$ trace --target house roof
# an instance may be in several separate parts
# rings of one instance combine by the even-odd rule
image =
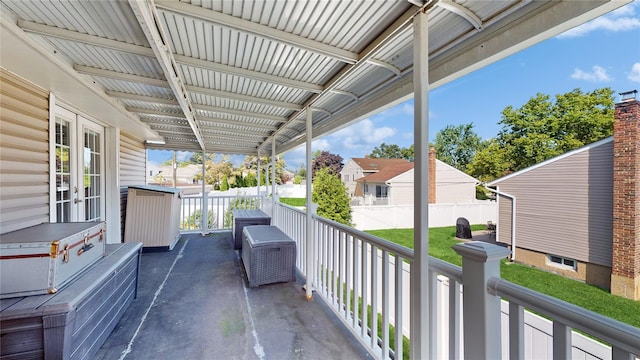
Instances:
[[[410,170],[414,168],[414,162],[405,162],[401,163],[390,164],[384,167],[379,171],[363,177],[358,179],[357,178],[357,182],[365,182],[363,181],[372,182],[384,182]]]
[[[384,167],[383,169],[378,172],[357,179],[358,182],[384,182],[389,181],[402,174],[413,169],[415,164],[411,161],[406,163],[392,164]],[[440,183],[463,182],[471,182],[476,183],[478,180],[467,174],[447,164],[440,160],[436,159],[436,181]]]
[[[369,172],[380,171],[385,168],[389,166],[400,164],[405,164],[410,163],[405,159],[396,159],[374,158],[351,158],[364,172]]]
[[[558,161],[571,156],[596,148],[613,141],[613,136],[612,136],[584,146],[573,150],[552,158],[518,171],[497,179],[490,182],[485,185],[490,186],[498,185],[498,184],[504,181],[521,175],[536,169]]]
[[[619,7],[631,1],[588,1],[578,2],[510,0],[498,1],[371,0],[367,1],[154,1],[20,1],[0,0],[0,40],[1,66],[54,93],[57,99],[71,102],[74,108],[142,140],[164,140],[163,146],[147,143],[146,147],[234,154],[269,153],[274,144],[278,154],[306,143],[306,115],[312,111],[313,138],[330,133],[383,109],[408,99],[413,95],[414,45],[413,18],[424,12],[428,18],[428,60],[429,88],[433,89]]]

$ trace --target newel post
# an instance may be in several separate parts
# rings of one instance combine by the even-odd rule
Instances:
[[[500,277],[500,260],[507,257],[511,252],[506,248],[496,245],[478,241],[473,241],[452,246],[455,252],[462,256],[463,286],[463,314],[464,349],[465,353],[476,359],[501,359],[501,322],[500,297],[489,294],[487,287],[488,280],[492,277]]]

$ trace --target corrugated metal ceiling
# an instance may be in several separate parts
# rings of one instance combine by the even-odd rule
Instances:
[[[313,109],[313,125],[322,133],[338,129],[359,117],[406,95],[413,67],[413,39],[412,16],[426,10],[429,16],[429,55],[442,63],[465,56],[472,45],[489,41],[504,28],[513,28],[522,19],[533,17],[559,4],[542,1],[486,1],[452,0],[426,1],[422,8],[407,1],[370,0],[366,1],[154,1],[28,1],[0,0],[4,11],[11,11],[17,19],[17,25],[39,41],[45,41],[67,59],[76,71],[100,85],[108,95],[123,104],[124,108],[166,140],[163,148],[244,154],[254,154],[260,149],[268,153],[274,138],[279,151],[291,149],[300,143],[305,130],[304,121],[309,106]],[[605,4],[605,2],[577,6],[574,14],[563,8],[567,18],[548,23],[541,22],[533,32],[541,33]],[[438,80],[454,76],[464,68],[441,65]],[[497,54],[488,53],[465,61],[472,64]],[[158,26],[149,26],[144,13],[151,14]],[[168,58],[158,58],[158,49],[168,49]],[[159,44],[148,40],[155,36]],[[175,72],[167,77],[167,69]],[[185,95],[175,89],[184,88]]]

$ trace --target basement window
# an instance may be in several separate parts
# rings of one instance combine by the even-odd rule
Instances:
[[[549,265],[565,268],[568,268],[572,270],[577,270],[577,261],[573,259],[563,257],[554,255],[548,255],[547,257]]]

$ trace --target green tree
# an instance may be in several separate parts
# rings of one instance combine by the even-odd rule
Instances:
[[[471,161],[477,151],[481,150],[483,144],[480,137],[473,131],[473,123],[467,124],[449,125],[437,132],[435,139],[434,146],[438,159],[462,171],[466,171],[467,166]]]
[[[318,205],[317,211],[319,215],[334,221],[351,226],[352,222],[350,202],[346,187],[339,178],[332,174],[328,168],[320,168],[313,177],[312,201]]]
[[[314,154],[315,155],[312,161],[312,177],[315,177],[318,170],[323,169],[327,169],[329,173],[337,177],[339,177],[340,172],[343,166],[343,158],[339,155],[331,153],[327,151],[322,151],[322,152]]]
[[[394,159],[396,158],[405,159],[409,161],[414,161],[414,144],[407,148],[401,147],[396,144],[389,144],[383,143],[379,146],[374,148],[368,157],[373,158],[379,158]]]
[[[476,153],[474,157],[468,165],[466,169],[468,174],[484,182],[489,181],[507,175],[510,171],[510,165],[508,162],[505,148],[502,147],[496,139],[491,139],[484,148]]]
[[[278,155],[275,162],[276,172],[276,184],[283,184],[288,179],[285,172],[286,164],[282,155]],[[261,185],[265,184],[264,172],[269,165],[269,175],[271,174],[271,161],[269,157],[265,156],[260,158],[261,180]],[[244,162],[244,166],[246,169],[255,170],[257,171],[258,157],[256,156],[246,156]],[[269,182],[271,182],[271,177],[269,176]]]
[[[257,179],[254,173],[252,172],[250,172],[246,175],[245,180],[245,186],[248,187],[253,187],[257,186]]]
[[[229,190],[229,184],[228,180],[227,175],[224,175],[222,179],[222,182],[220,186],[220,191],[225,191]]]
[[[579,88],[564,94],[557,94],[554,102],[551,96],[539,93],[518,109],[508,105],[502,112],[501,129],[496,139],[485,149],[479,152],[467,168],[472,175],[485,180],[491,180],[528,167],[553,157],[612,135],[614,118],[614,93],[609,87],[583,93]]]

